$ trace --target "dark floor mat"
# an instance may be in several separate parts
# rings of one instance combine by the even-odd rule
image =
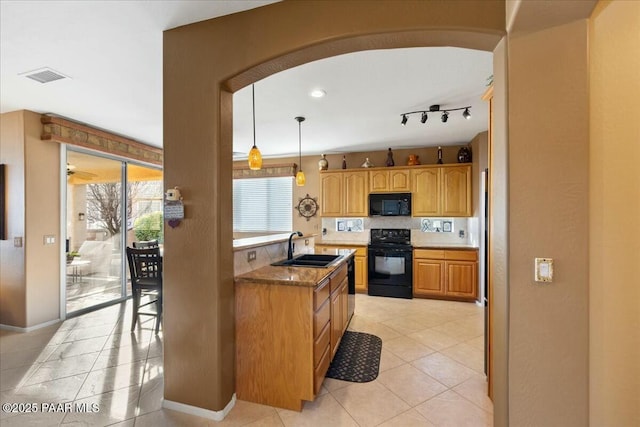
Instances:
[[[335,356],[327,372],[326,377],[347,381],[360,383],[373,381],[378,375],[382,345],[382,341],[378,336],[360,332],[346,331],[343,336]]]

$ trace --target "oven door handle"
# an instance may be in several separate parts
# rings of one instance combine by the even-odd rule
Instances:
[[[370,248],[369,247],[368,252],[374,255],[378,255],[385,256],[389,254],[411,254],[413,250],[409,249],[389,248],[380,249],[378,248]]]

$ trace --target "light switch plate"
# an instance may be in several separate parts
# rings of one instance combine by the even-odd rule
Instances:
[[[251,251],[248,251],[247,256],[247,261],[250,262],[256,260],[257,256],[257,254],[255,250]]]
[[[535,282],[552,282],[553,278],[553,259],[549,258],[535,258]]]

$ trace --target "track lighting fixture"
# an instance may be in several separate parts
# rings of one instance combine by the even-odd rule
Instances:
[[[462,116],[468,120],[472,117],[470,112],[471,106],[461,107],[455,108],[441,109],[439,104],[435,104],[430,106],[428,110],[422,110],[407,112],[401,114],[402,118],[401,123],[403,126],[407,123],[409,115],[414,114],[421,114],[420,122],[423,124],[427,122],[428,117],[428,113],[433,113],[442,112],[441,120],[444,124],[448,121],[449,113],[455,111],[464,110]]]

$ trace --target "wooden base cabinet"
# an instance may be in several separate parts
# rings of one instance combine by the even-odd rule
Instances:
[[[319,392],[332,358],[344,332],[348,320],[347,303],[348,293],[347,265],[343,265],[314,287],[257,283],[242,283],[236,285],[236,392],[239,399],[293,410],[301,411],[304,401],[313,401]]]
[[[368,293],[368,268],[367,247],[346,246],[336,246],[321,244],[316,244],[314,247],[317,254],[319,250],[330,249],[328,250],[341,249],[352,249],[356,251],[354,259],[355,277],[355,291],[358,293]]]
[[[423,258],[419,259],[414,258],[413,264],[414,285],[413,290],[414,296],[439,296],[444,295],[445,262],[443,260]]]
[[[446,299],[472,301],[476,299],[478,290],[477,275],[477,250],[420,249],[414,249],[413,266],[414,275],[413,284],[413,294],[417,297],[426,297]]]

